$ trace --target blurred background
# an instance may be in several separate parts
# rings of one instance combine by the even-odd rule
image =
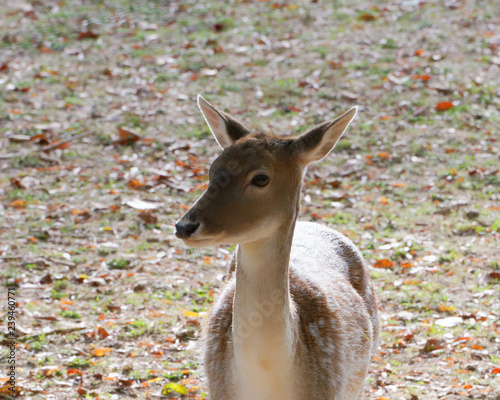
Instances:
[[[359,104],[361,112],[331,155],[308,170],[303,191],[302,219],[323,221],[351,238],[365,255],[379,296],[382,320],[381,345],[366,386],[364,399],[500,399],[499,299],[500,185],[499,175],[500,77],[500,12],[497,0],[415,1],[183,1],[16,1],[4,0],[0,6],[0,273],[6,286],[17,287],[17,394],[35,399],[111,399],[167,397],[176,398],[208,398],[198,360],[200,328],[219,289],[232,248],[189,249],[173,236],[173,224],[206,188],[208,166],[220,152],[195,104],[197,94],[241,120],[250,129],[294,136]],[[6,380],[7,367],[0,370],[0,384]],[[7,347],[0,348],[0,358],[5,362]]]

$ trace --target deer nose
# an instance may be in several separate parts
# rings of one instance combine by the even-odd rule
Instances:
[[[182,239],[186,239],[190,237],[198,228],[200,225],[199,223],[187,222],[182,222],[182,220],[180,220],[175,224],[176,230],[175,234],[178,238]]]

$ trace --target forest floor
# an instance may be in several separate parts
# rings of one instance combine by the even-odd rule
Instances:
[[[232,248],[189,249],[173,235],[173,224],[206,188],[208,166],[220,152],[195,104],[197,94],[236,116],[253,129],[295,135],[358,104],[361,112],[331,155],[306,172],[300,218],[321,221],[350,237],[366,257],[381,309],[381,342],[362,397],[369,400],[500,399],[500,136],[500,20],[497,0],[419,0],[306,2],[242,1],[229,4],[214,1],[44,0],[29,2],[7,0],[0,5],[0,249],[1,299],[0,396],[7,397],[8,322],[7,287],[15,288],[17,395],[33,399],[94,399],[207,398],[206,385],[199,367],[198,337],[213,299],[217,296]]]

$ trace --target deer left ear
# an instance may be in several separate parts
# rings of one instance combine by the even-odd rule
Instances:
[[[244,125],[228,114],[219,110],[208,102],[200,95],[198,95],[197,103],[211,131],[221,148],[226,148],[242,137],[250,133],[250,132]]]
[[[298,153],[299,158],[307,165],[312,162],[318,161],[324,158],[334,147],[345,131],[356,115],[358,107],[354,107],[344,114],[336,119],[318,125],[296,139],[295,145],[295,149]]]

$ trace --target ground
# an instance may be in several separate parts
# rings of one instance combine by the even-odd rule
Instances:
[[[6,385],[8,368],[8,286],[15,301],[17,394],[34,399],[146,399],[160,397],[206,399],[206,385],[199,367],[198,338],[208,310],[223,284],[221,279],[232,248],[189,249],[173,236],[173,224],[206,187],[208,165],[220,152],[195,104],[197,93],[236,116],[254,130],[295,135],[358,104],[361,112],[331,155],[308,170],[303,191],[301,219],[322,221],[347,235],[359,246],[368,263],[381,309],[381,344],[364,391],[365,400],[499,399],[500,375],[500,179],[499,175],[500,77],[500,22],[497,0],[297,1],[174,2],[118,0],[40,0],[27,3],[8,0],[0,5],[0,267],[3,280],[0,362],[0,380]]]

